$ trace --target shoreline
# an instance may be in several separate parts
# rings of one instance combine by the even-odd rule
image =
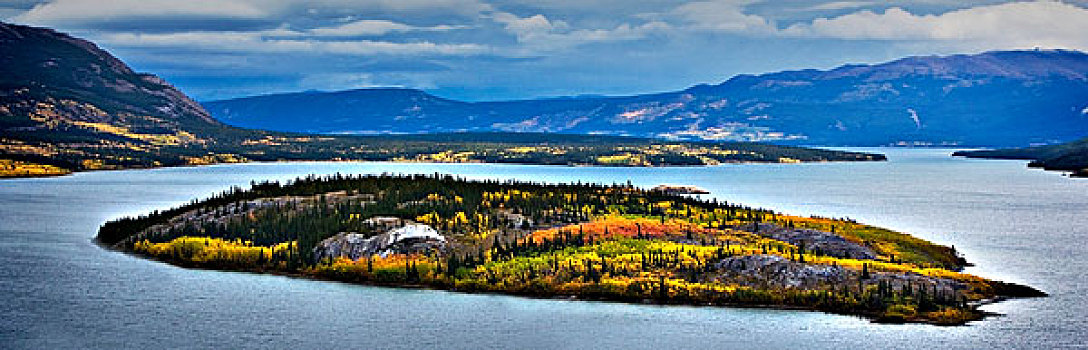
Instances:
[[[247,268],[233,268],[229,269],[217,268],[156,257],[151,255],[109,247],[92,237],[91,242],[102,249],[149,261],[184,269],[214,272],[230,272],[283,277],[325,283],[330,282],[369,287],[436,291],[465,294],[491,295],[542,300],[615,303],[634,305],[657,306],[705,307],[722,308],[816,312],[831,315],[854,317],[876,324],[921,324],[942,327],[966,326],[973,322],[984,321],[988,318],[1002,316],[1003,314],[977,309],[982,306],[991,305],[1010,300],[1032,298],[1031,296],[1000,296],[977,301],[972,303],[975,312],[972,318],[956,322],[939,322],[935,320],[918,317],[910,319],[896,320],[883,319],[878,313],[844,313],[831,310],[792,305],[729,303],[707,303],[703,304],[679,302],[673,303],[661,302],[650,299],[641,299],[637,300],[618,298],[587,297],[574,294],[514,293],[505,292],[448,288],[427,284],[395,283],[330,278],[319,275],[271,269]],[[1026,286],[1010,283],[1004,284],[1034,289]]]

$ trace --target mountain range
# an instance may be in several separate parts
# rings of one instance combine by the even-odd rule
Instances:
[[[739,75],[717,85],[698,85],[681,91],[622,97],[592,96],[492,102],[464,102],[441,98],[414,89],[365,89],[331,92],[286,93],[207,102],[203,104],[215,118],[235,126],[294,132],[367,134],[467,131],[503,131],[625,135],[688,140],[766,141],[780,143],[864,146],[891,145],[1021,146],[1069,141],[1088,135],[1088,53],[1062,50],[1035,50],[1031,51],[999,51],[970,55],[911,57],[875,65],[848,65],[829,70],[800,70],[757,75]]]

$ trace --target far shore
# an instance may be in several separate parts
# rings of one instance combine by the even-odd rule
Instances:
[[[112,168],[105,169],[69,170],[65,173],[47,174],[15,174],[11,175],[0,173],[0,181],[7,179],[43,178],[70,176],[79,173],[110,171],[143,170],[149,170],[173,168],[192,168],[244,164],[271,164],[294,163],[377,163],[428,164],[475,164],[533,166],[623,168],[703,168],[736,165],[767,164],[809,164],[859,162],[875,162],[886,161],[886,159],[877,159],[875,160],[832,160],[789,162],[730,161],[713,164],[689,165],[678,164],[657,166],[651,165],[591,164],[558,164],[524,163],[487,162],[479,161],[452,161],[448,162],[436,161],[404,160],[383,160],[379,161],[361,160],[287,160],[232,162],[225,162],[205,164],[195,164],[149,167]]]

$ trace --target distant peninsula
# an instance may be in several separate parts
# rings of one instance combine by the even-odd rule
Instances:
[[[952,248],[846,219],[801,217],[665,191],[640,189],[627,184],[606,185],[577,183],[559,184],[487,180],[468,180],[446,175],[336,175],[324,177],[309,176],[285,183],[259,182],[247,189],[237,188],[177,208],[106,222],[95,239],[103,246],[181,266],[266,273],[385,286],[622,302],[800,309],[859,316],[880,322],[958,325],[987,316],[978,306],[1005,298],[1046,296],[1033,288],[981,278],[959,272],[968,263]]]
[[[1042,168],[1046,170],[1069,172],[1071,177],[1088,177],[1088,137],[1077,141],[1060,144],[1022,148],[988,150],[962,151],[956,152],[952,155],[972,158],[1030,160],[1029,167]]]

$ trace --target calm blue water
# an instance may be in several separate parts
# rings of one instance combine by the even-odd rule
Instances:
[[[1088,346],[1088,285],[1085,278],[1088,267],[1088,182],[1025,168],[1022,162],[954,159],[948,150],[875,149],[888,154],[891,162],[784,165],[735,165],[701,168],[585,168],[495,165],[352,163],[254,164],[149,170],[83,173],[60,178],[0,180],[0,348],[555,348],[861,348],[1047,348]],[[847,217],[908,232],[959,249],[974,264],[971,273],[1035,286],[1052,294],[1051,298],[1011,301],[990,306],[986,309],[1007,315],[950,329],[921,325],[876,325],[857,318],[812,312],[691,307],[670,307],[609,303],[526,299],[513,297],[379,288],[269,276],[184,269],[99,249],[90,242],[99,224],[112,218],[174,206],[251,180],[286,179],[312,173],[430,173],[435,171],[469,176],[550,181],[626,182],[644,186],[666,183],[696,184],[712,191],[714,197],[799,214]]]

